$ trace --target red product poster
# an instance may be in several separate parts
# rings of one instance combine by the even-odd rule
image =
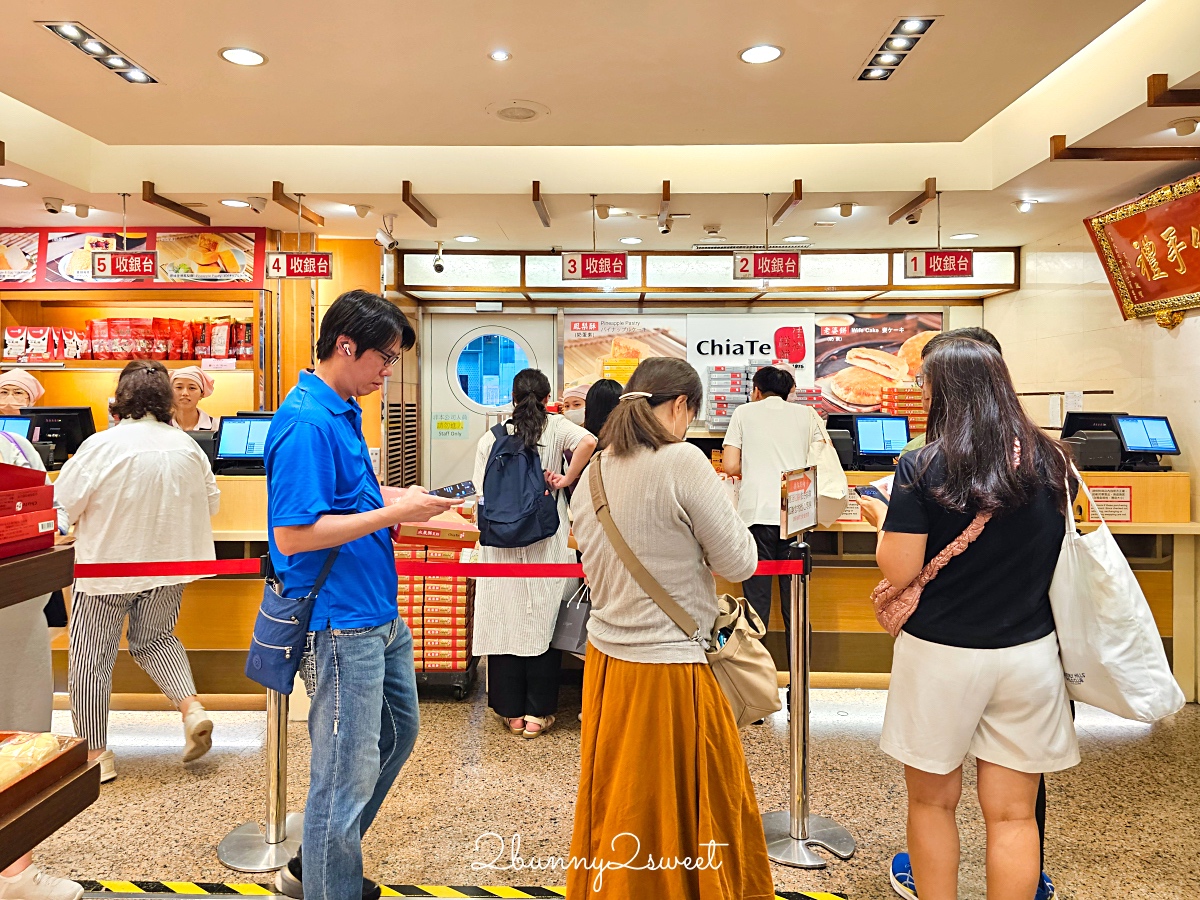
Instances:
[[[787,327],[776,330],[774,337],[775,348],[780,357],[790,363],[802,362],[805,358],[806,350],[804,329],[800,327]]]

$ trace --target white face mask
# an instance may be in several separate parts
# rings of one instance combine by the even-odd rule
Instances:
[[[577,425],[581,426],[584,424],[585,416],[585,408],[581,407],[578,408],[566,410],[562,413],[568,420]]]

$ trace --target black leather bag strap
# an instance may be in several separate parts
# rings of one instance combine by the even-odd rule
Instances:
[[[313,586],[308,595],[308,600],[315,600],[328,577],[332,569],[342,546],[338,546],[331,549],[321,569]]]

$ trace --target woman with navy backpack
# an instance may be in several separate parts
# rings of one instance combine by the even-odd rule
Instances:
[[[473,479],[479,490],[480,561],[488,563],[574,563],[574,554],[568,549],[569,525],[565,489],[575,483],[596,448],[596,437],[563,416],[549,414],[545,406],[552,390],[546,376],[537,369],[524,369],[514,377],[512,393],[514,407],[511,419],[486,432],[478,443]],[[566,579],[478,579],[476,586],[473,656],[488,656],[488,704],[512,734],[535,739],[551,727],[557,709],[561,652],[549,647]],[[567,453],[571,461],[563,468]]]

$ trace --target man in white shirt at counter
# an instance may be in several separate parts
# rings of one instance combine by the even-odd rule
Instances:
[[[750,402],[735,409],[724,441],[722,467],[727,474],[742,477],[737,510],[756,541],[759,561],[787,559],[791,540],[780,538],[781,478],[783,472],[810,465],[810,448],[815,441],[829,443],[824,424],[813,408],[786,401],[796,384],[793,376],[782,368],[764,367],[755,374]],[[771,611],[771,576],[752,576],[741,584],[746,598],[767,627]],[[790,576],[778,576],[786,644],[790,658],[791,637]]]

